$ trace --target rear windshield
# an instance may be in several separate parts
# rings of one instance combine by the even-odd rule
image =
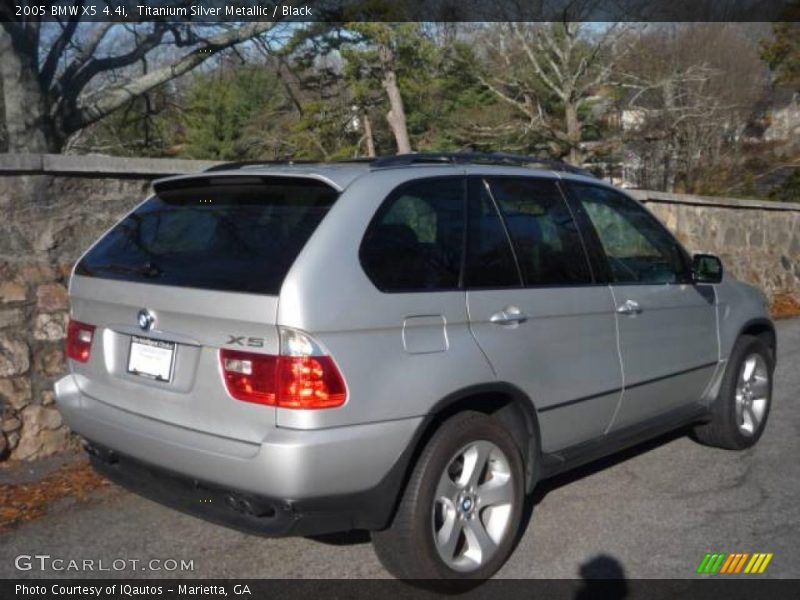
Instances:
[[[103,237],[77,265],[76,273],[85,276],[154,284],[273,295],[278,293],[284,278],[300,251],[337,198],[338,193],[326,184],[314,180],[289,178],[206,178],[167,182],[156,187],[156,193]]]

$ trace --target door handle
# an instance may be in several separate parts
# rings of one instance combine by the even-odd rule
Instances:
[[[642,308],[638,303],[630,299],[625,301],[622,305],[617,308],[617,313],[625,315],[633,315],[638,314],[642,312]]]
[[[519,308],[515,306],[508,306],[500,311],[493,314],[489,319],[492,324],[501,325],[509,325],[522,323],[527,320],[527,316],[521,312]]]

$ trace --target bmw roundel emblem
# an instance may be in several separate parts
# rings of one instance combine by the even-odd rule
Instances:
[[[143,309],[138,312],[138,324],[141,329],[145,331],[149,331],[153,326],[155,322],[155,315],[150,311],[146,309]]]

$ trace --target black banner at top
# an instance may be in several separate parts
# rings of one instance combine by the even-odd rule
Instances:
[[[577,21],[610,22],[616,21],[657,22],[760,22],[773,21],[800,22],[800,0],[37,0],[0,0],[0,20],[36,19],[54,21],[66,20],[137,22],[164,20],[172,22],[235,22],[260,21],[347,22],[351,21],[420,22]]]

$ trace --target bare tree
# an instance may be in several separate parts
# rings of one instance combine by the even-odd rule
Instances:
[[[132,25],[115,24],[110,22],[82,23],[78,16],[63,21],[46,23],[33,18],[17,19],[7,6],[0,9],[2,24],[0,34],[0,75],[2,79],[8,147],[11,152],[59,152],[70,136],[153,89],[188,72],[218,53],[266,32],[275,25],[270,22],[254,22],[238,26],[173,24],[161,21]],[[130,67],[167,46],[177,49],[159,66],[135,75]],[[74,0],[73,4],[80,6],[84,0]]]
[[[725,146],[741,137],[754,106],[764,91],[767,80],[765,67],[759,59],[756,42],[748,43],[739,26],[728,24],[666,24],[647,28],[630,41],[632,49],[627,60],[620,62],[617,78],[626,92],[622,95],[623,125],[626,144],[638,154],[640,166],[649,163],[648,172],[639,174],[637,185],[656,187],[670,191],[675,189],[678,177],[682,178],[685,187],[691,190],[702,169],[719,163]]]
[[[567,157],[574,164],[582,164],[586,153],[581,145],[584,120],[582,110],[598,86],[608,83],[614,62],[616,45],[621,29],[619,25],[599,26],[591,23],[565,21],[556,23],[512,23],[502,24],[490,32],[486,39],[489,52],[489,70],[480,77],[483,84],[502,100],[526,118],[530,129],[545,134],[554,154]]]

